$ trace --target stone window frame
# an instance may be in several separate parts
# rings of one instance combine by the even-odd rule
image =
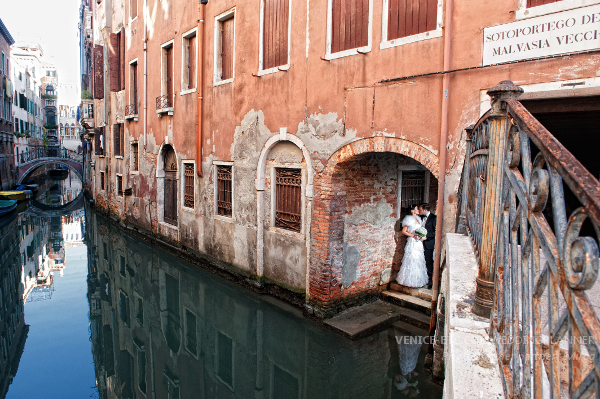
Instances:
[[[134,319],[138,326],[143,327],[144,323],[145,314],[143,305],[144,303],[144,298],[137,292],[135,291],[133,292],[135,313]],[[139,307],[139,301],[141,301],[142,311],[142,320],[140,321],[138,317],[137,317],[139,313],[138,311]]]
[[[279,66],[267,69],[263,69],[264,61],[264,22],[265,0],[261,0],[260,8],[259,55],[259,65],[257,75],[261,76],[281,71],[285,71],[289,70],[291,63],[291,39],[292,33],[291,29],[292,17],[292,0],[288,0],[288,8],[289,12],[288,19],[288,34],[287,63]]]
[[[129,13],[128,11],[129,21],[130,23],[138,19],[139,13],[139,7],[138,0],[129,0]],[[136,12],[136,14],[133,18],[132,15],[132,6],[131,6],[135,1],[136,7],[135,6]]]
[[[197,27],[194,28],[182,34],[181,48],[182,48],[181,88],[180,95],[184,95],[196,92],[197,90],[197,86],[198,62],[198,51],[199,47],[198,38]],[[186,46],[189,41],[190,37],[196,37],[196,48],[194,54],[196,61],[196,75],[194,78],[194,86],[191,88],[189,88],[189,83],[185,81],[186,75],[186,69],[189,64],[189,60],[190,59],[186,60]],[[188,88],[184,88],[186,85]]]
[[[181,167],[181,157],[177,152],[173,143],[169,140],[165,140],[161,145],[158,153],[156,166],[157,194],[157,209],[159,209],[158,218],[159,225],[171,231],[179,231],[180,216],[178,212],[177,225],[173,225],[164,221],[164,181],[165,177],[164,164],[164,149],[166,145],[171,146],[175,154],[177,160],[178,172]],[[176,173],[177,184],[181,186],[180,174]],[[181,198],[178,194],[177,202],[181,201]],[[180,205],[176,205],[176,209],[180,209]]]
[[[198,359],[199,350],[199,342],[198,338],[199,334],[198,321],[198,315],[190,309],[184,305],[183,310],[183,325],[184,345],[185,349],[190,355],[196,359]],[[196,334],[196,353],[191,352],[188,347],[188,336],[187,331],[188,325],[187,316],[186,312],[188,312],[195,316],[196,322],[195,330]]]
[[[214,68],[213,87],[214,87],[233,82],[235,78],[235,59],[236,25],[236,8],[235,6],[215,17],[214,32]],[[221,49],[220,41],[221,37],[220,30],[221,22],[229,19],[230,18],[234,18],[234,28],[233,49],[232,60],[233,58],[232,70],[232,77],[224,80],[220,78],[221,74],[220,47]]]
[[[182,166],[180,171],[181,175],[179,178],[180,186],[181,209],[188,212],[195,213],[196,209],[196,164],[195,160],[182,160],[181,162]],[[189,164],[193,165],[194,172],[193,177],[194,181],[193,185],[194,191],[194,207],[192,208],[185,206],[185,165]]]
[[[102,191],[106,191],[106,178],[105,171],[100,171],[99,180],[99,189]]]
[[[307,228],[306,224],[307,212],[306,190],[307,182],[307,177],[306,162],[294,164],[288,163],[281,163],[274,161],[270,161],[269,169],[270,183],[271,188],[270,197],[270,214],[269,231],[275,232],[286,235],[302,239],[304,239]],[[301,192],[300,196],[301,202],[301,220],[300,225],[301,227],[299,232],[275,226],[277,193],[276,188],[276,169],[297,169],[301,170]]]
[[[236,360],[235,362],[236,343],[235,339],[230,335],[222,331],[218,330],[215,333],[215,361],[214,365],[215,375],[216,379],[228,388],[233,392],[235,392],[235,382]],[[224,381],[219,375],[219,334],[224,336],[230,339],[232,343],[231,354],[232,358],[231,367],[231,372],[232,376],[231,381],[231,385]]]
[[[596,0],[563,0],[539,6],[527,8],[527,0],[518,0],[518,7],[515,13],[515,20],[521,20],[555,13],[593,5],[600,4],[600,1]]]
[[[173,75],[172,78],[172,92],[173,98],[171,98],[171,107],[166,108],[170,111],[174,111],[175,83],[175,52],[174,39],[172,39],[162,44],[161,43],[160,52],[161,67],[160,80],[160,93],[162,97],[168,94],[168,90],[167,61],[167,51],[170,47],[173,53],[172,58],[172,62],[173,64],[171,70]]]
[[[124,187],[123,174],[117,173],[115,175],[115,188],[117,196],[123,197],[124,195]],[[120,182],[120,188],[119,185],[119,180]]]
[[[138,389],[145,397],[147,393],[148,386],[147,379],[147,371],[148,373],[147,362],[148,360],[146,356],[145,346],[139,346],[135,344],[136,340],[134,338],[134,344],[136,348],[136,368],[135,366],[136,374],[135,378],[136,382],[136,385]],[[140,357],[143,352],[145,367],[145,372],[143,376],[144,377],[143,381],[145,385],[145,389],[142,389],[140,374],[139,369]]]
[[[213,211],[214,213],[213,218],[216,219],[228,222],[235,222],[235,196],[236,192],[234,183],[235,175],[235,169],[233,161],[213,161],[214,185]],[[218,215],[218,170],[217,165],[227,166],[231,166],[231,170],[232,192],[232,212],[231,216]]]
[[[430,170],[426,167],[422,165],[398,165],[397,184],[397,189],[396,218],[401,218],[401,197],[402,179],[402,175],[404,171],[422,171],[430,173],[425,173],[425,180],[424,185],[425,189],[424,196],[424,202],[429,204],[429,189],[431,182],[431,178],[432,174]],[[415,160],[411,158],[409,159]]]
[[[373,7],[373,0],[369,0],[368,36],[368,42],[367,46],[345,50],[333,53],[331,51],[333,28],[333,0],[327,0],[327,15],[326,38],[326,50],[325,55],[323,58],[328,61],[339,58],[360,54],[365,54],[371,52],[372,48],[373,32],[373,16],[374,12]]]
[[[137,122],[138,119],[139,112],[138,103],[138,98],[132,98],[134,91],[139,95],[139,85],[137,84],[139,79],[139,65],[138,58],[129,61],[128,76],[129,76],[128,105],[135,104],[136,109],[136,113],[130,116],[126,115],[125,118],[128,119],[130,118]],[[134,68],[136,69],[136,74],[132,73]],[[134,74],[138,79],[133,78]],[[133,90],[135,86],[136,90]]]
[[[270,397],[275,397],[274,386],[274,382],[275,380],[274,375],[274,371],[275,371],[274,367],[276,367],[292,376],[297,379],[298,383],[298,396],[294,399],[299,399],[303,397],[303,387],[301,383],[300,383],[302,379],[300,375],[291,371],[287,368],[275,363],[272,359],[269,363],[269,387]],[[290,398],[291,399],[294,397]]]
[[[416,42],[435,38],[442,37],[443,33],[443,19],[444,13],[443,4],[444,0],[438,0],[436,22],[436,29],[404,37],[388,40],[388,16],[389,0],[383,0],[382,17],[382,33],[380,47],[381,50]]]
[[[130,170],[130,174],[133,175],[139,175],[140,171],[139,172],[140,166],[139,141],[137,140],[133,140],[131,141],[130,142],[130,163],[131,161]],[[135,157],[137,157],[137,169],[134,169],[134,154],[136,154]],[[135,153],[134,151],[134,147],[136,148]]]

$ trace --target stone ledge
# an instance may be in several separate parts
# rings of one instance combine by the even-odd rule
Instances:
[[[442,291],[445,296],[445,312],[446,316],[445,331],[446,340],[444,357],[445,365],[444,399],[478,398],[504,398],[504,394],[495,345],[488,335],[489,320],[479,317],[472,313],[478,267],[470,239],[466,236],[450,233],[445,235],[446,265],[442,278]]]

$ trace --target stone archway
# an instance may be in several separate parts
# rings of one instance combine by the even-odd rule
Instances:
[[[324,310],[335,308],[338,300],[378,293],[381,289],[378,279],[379,274],[369,269],[367,265],[381,263],[374,251],[364,251],[372,240],[374,248],[378,245],[379,235],[386,233],[385,239],[393,240],[393,223],[395,219],[397,193],[385,185],[382,181],[393,181],[397,166],[385,166],[398,163],[401,158],[409,158],[429,171],[436,180],[439,175],[439,163],[437,155],[425,147],[403,139],[388,137],[373,137],[355,141],[337,150],[328,160],[322,172],[315,176],[313,207],[314,222],[311,227],[311,255],[309,273],[309,302]],[[357,233],[361,228],[364,232],[360,249],[351,245],[348,235]],[[360,262],[360,267],[352,278],[347,277],[349,265],[356,267]],[[376,193],[370,192],[371,188],[380,190]],[[347,178],[349,172],[354,173],[351,179]]]

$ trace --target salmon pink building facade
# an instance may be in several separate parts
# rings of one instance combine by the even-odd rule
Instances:
[[[125,224],[167,242],[257,286],[294,294],[294,301],[303,302],[310,313],[325,316],[350,303],[358,303],[388,288],[394,251],[394,222],[407,213],[410,204],[428,202],[439,216],[437,235],[454,230],[458,187],[466,145],[466,129],[490,108],[486,90],[507,79],[524,88],[523,103],[597,177],[600,171],[588,147],[599,143],[591,128],[599,114],[600,76],[600,1],[583,0],[490,2],[441,0],[258,0],[254,1],[112,0],[84,0],[83,8],[93,14],[87,64],[94,66],[86,80],[93,89],[93,116],[87,120],[87,139],[92,148],[87,186],[97,205]]]

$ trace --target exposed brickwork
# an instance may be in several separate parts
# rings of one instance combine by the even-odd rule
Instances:
[[[313,223],[311,233],[311,259],[309,271],[310,302],[323,309],[338,305],[342,299],[347,300],[381,291],[385,287],[379,285],[381,271],[391,266],[395,246],[393,238],[393,225],[396,219],[397,199],[397,171],[400,157],[388,153],[405,155],[418,161],[429,169],[437,179],[438,173],[438,158],[425,148],[402,139],[383,137],[374,137],[354,142],[340,149],[330,157],[322,173],[316,176],[313,206]],[[348,270],[343,271],[344,261],[344,246],[347,250],[351,245],[361,256],[351,283],[345,288],[341,280],[349,281]],[[366,208],[373,211],[377,208],[376,215],[362,221],[358,214]]]

